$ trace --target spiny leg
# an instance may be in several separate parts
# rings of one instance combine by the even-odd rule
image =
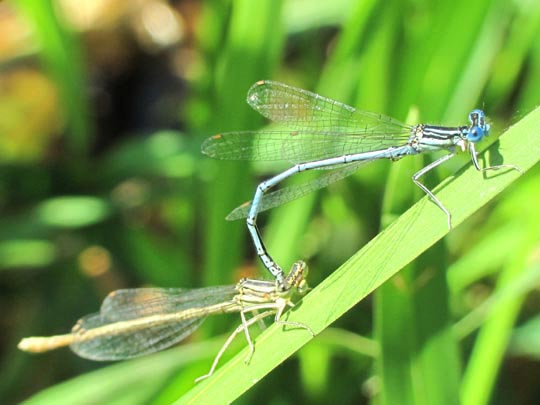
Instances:
[[[313,337],[315,337],[315,333],[313,331],[309,326],[305,324],[300,322],[297,322],[285,321],[280,320],[275,322],[276,324],[284,326],[289,326],[295,328],[307,330],[311,335]]]
[[[436,160],[423,168],[413,175],[412,179],[415,184],[426,193],[433,202],[446,214],[449,228],[450,229],[452,228],[451,223],[451,214],[429,189],[423,184],[419,180],[423,175],[455,156],[455,152],[452,152]]]
[[[276,324],[284,326],[290,326],[295,328],[304,329],[308,331],[312,336],[313,337],[315,337],[315,333],[313,331],[309,326],[305,324],[300,322],[284,321],[280,319],[284,311],[285,307],[286,306],[281,306],[283,307],[279,307],[276,313],[274,321]],[[294,307],[294,304],[288,302],[288,306],[293,307]]]
[[[233,331],[219,351],[216,356],[208,373],[204,375],[197,378],[195,382],[201,381],[211,376],[214,372],[222,356],[237,335],[246,330],[253,324],[266,317],[276,312],[274,310],[270,310],[261,313],[248,320],[242,319],[242,323]],[[253,343],[249,334],[250,333],[246,333],[246,338],[248,339],[248,343],[250,347],[250,352],[249,359],[252,356],[254,349]]]
[[[469,150],[471,155],[471,159],[476,170],[482,172],[488,171],[489,170],[510,169],[518,171],[521,175],[525,173],[517,166],[512,164],[506,164],[500,165],[490,166],[483,168],[480,167],[478,160],[477,154],[474,143],[469,143]]]
[[[248,343],[249,348],[249,352],[244,361],[247,364],[250,360],[255,350],[254,345],[249,332],[249,328],[245,325],[248,325],[248,321],[245,315],[246,310],[242,310],[240,313],[241,318],[242,322],[242,326],[245,334],[246,340]],[[252,319],[257,318],[256,314]],[[260,321],[263,318],[259,318]]]

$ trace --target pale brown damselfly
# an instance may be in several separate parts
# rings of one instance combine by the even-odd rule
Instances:
[[[286,308],[294,306],[293,300],[306,294],[309,289],[306,281],[307,267],[303,261],[298,261],[293,266],[284,283],[280,283],[254,279],[242,279],[236,285],[232,285],[194,289],[162,288],[146,288],[117,290],[109,294],[103,302],[99,313],[91,314],[80,319],[69,334],[46,337],[31,337],[22,339],[18,346],[22,350],[29,352],[43,352],[69,345],[72,351],[81,357],[99,361],[127,359],[144,355],[165,349],[181,341],[194,332],[208,315],[238,312],[241,318],[241,324],[234,330],[216,356],[208,374],[200,377],[197,381],[212,375],[222,355],[237,335],[244,332],[250,349],[245,363],[250,360],[254,352],[254,345],[249,332],[249,326],[273,314],[275,323],[305,329],[313,335],[312,329],[302,323],[283,321],[281,318]]]

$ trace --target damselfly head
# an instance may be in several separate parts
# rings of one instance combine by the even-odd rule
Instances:
[[[485,136],[489,135],[490,125],[486,121],[485,114],[482,110],[476,109],[469,113],[469,120],[472,125],[468,128],[467,135],[467,140],[471,142],[478,142],[482,140]]]
[[[286,278],[287,283],[291,286],[298,287],[305,279],[308,273],[308,266],[303,260],[299,260],[293,264],[290,271]]]
[[[287,293],[296,293],[300,295],[305,295],[310,289],[307,283],[306,278],[308,272],[308,266],[304,261],[300,260],[293,264],[289,273],[285,279],[283,285],[282,292]]]

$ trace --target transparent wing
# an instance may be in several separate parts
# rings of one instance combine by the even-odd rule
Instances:
[[[213,158],[229,160],[286,160],[296,163],[387,148],[391,146],[399,146],[407,142],[410,134],[411,127],[389,117],[380,114],[357,110],[347,105],[311,92],[272,81],[261,81],[252,86],[248,93],[247,100],[251,107],[269,119],[279,124],[280,130],[270,129],[266,130],[224,133],[209,138],[202,144],[202,152]]]
[[[258,212],[262,212],[281,205],[304,196],[316,190],[323,188],[352,174],[363,164],[368,163],[365,161],[347,164],[343,166],[341,165],[322,175],[310,181],[298,185],[288,186],[264,195],[260,203]],[[251,200],[234,209],[226,218],[231,221],[247,217],[251,204]]]
[[[381,114],[358,110],[341,102],[327,98],[312,92],[277,82],[266,80],[255,83],[248,91],[247,100],[248,104],[262,115],[275,122],[284,123],[290,128],[301,129],[309,129],[317,131],[333,131],[341,133],[372,133],[376,134],[400,132],[409,130],[410,126],[404,124],[392,118]]]
[[[203,322],[205,314],[197,309],[224,302],[230,301],[236,293],[235,286],[225,286],[190,290],[176,289],[162,289],[156,288],[119,290],[112,293],[105,299],[99,313],[89,315],[79,320],[73,329],[74,341],[70,346],[73,351],[81,357],[97,360],[117,360],[140,356],[167,348],[189,336]]]
[[[100,313],[107,321],[111,322],[136,319],[150,315],[181,312],[193,308],[201,308],[230,300],[237,292],[234,285],[221,286],[191,289],[171,288],[146,288],[122,289],[111,292],[104,300],[100,309]]]
[[[371,135],[347,134],[332,132],[317,132],[300,130],[288,131],[280,131],[268,130],[233,132],[219,134],[205,140],[202,145],[202,152],[212,158],[224,160],[249,160],[270,161],[285,160],[295,164],[327,158],[376,150],[384,150],[390,147],[397,147],[403,145],[408,141],[411,130],[407,129],[400,134],[391,135],[385,134]]]

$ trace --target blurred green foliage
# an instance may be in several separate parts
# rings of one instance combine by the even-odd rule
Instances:
[[[8,404],[34,396],[32,402],[170,403],[182,397],[220,403],[241,396],[239,402],[379,403],[534,403],[539,394],[534,371],[538,365],[540,240],[539,181],[537,138],[538,112],[531,114],[498,143],[497,137],[540,103],[540,3],[533,1],[359,1],[253,0],[144,2],[1,2],[3,46],[0,50],[0,286],[1,326],[0,401]],[[223,218],[232,208],[251,198],[257,180],[276,170],[263,163],[213,162],[199,153],[202,139],[218,132],[258,128],[264,121],[245,104],[245,93],[254,80],[271,78],[316,91],[362,109],[382,112],[404,121],[462,125],[470,108],[480,107],[487,111],[494,128],[482,164],[521,163],[529,171],[520,178],[513,173],[482,176],[469,166],[467,156],[455,159],[436,171],[444,186],[437,190],[459,226],[448,234],[444,215],[424,200],[402,215],[421,196],[408,179],[432,157],[409,158],[394,164],[379,161],[363,168],[351,178],[260,217],[267,248],[285,268],[299,257],[309,261],[311,286],[319,285],[290,317],[309,324],[319,335],[297,352],[310,338],[305,333],[273,327],[256,340],[256,352],[249,367],[241,363],[242,353],[217,372],[216,377],[194,387],[193,379],[206,372],[224,337],[207,340],[208,336],[229,332],[239,319],[208,320],[186,345],[140,359],[109,365],[91,363],[64,350],[35,356],[17,351],[16,342],[24,336],[66,333],[80,316],[96,311],[105,295],[114,289],[139,286],[188,287],[233,283],[243,276],[268,277],[257,263],[243,222],[227,223]],[[405,268],[377,291],[374,300],[366,299],[341,315],[401,268]],[[245,343],[240,339],[224,356],[229,359]],[[278,363],[297,351],[296,357],[277,368]],[[427,182],[433,187],[440,182],[433,175]],[[249,376],[267,377],[255,384]]]

